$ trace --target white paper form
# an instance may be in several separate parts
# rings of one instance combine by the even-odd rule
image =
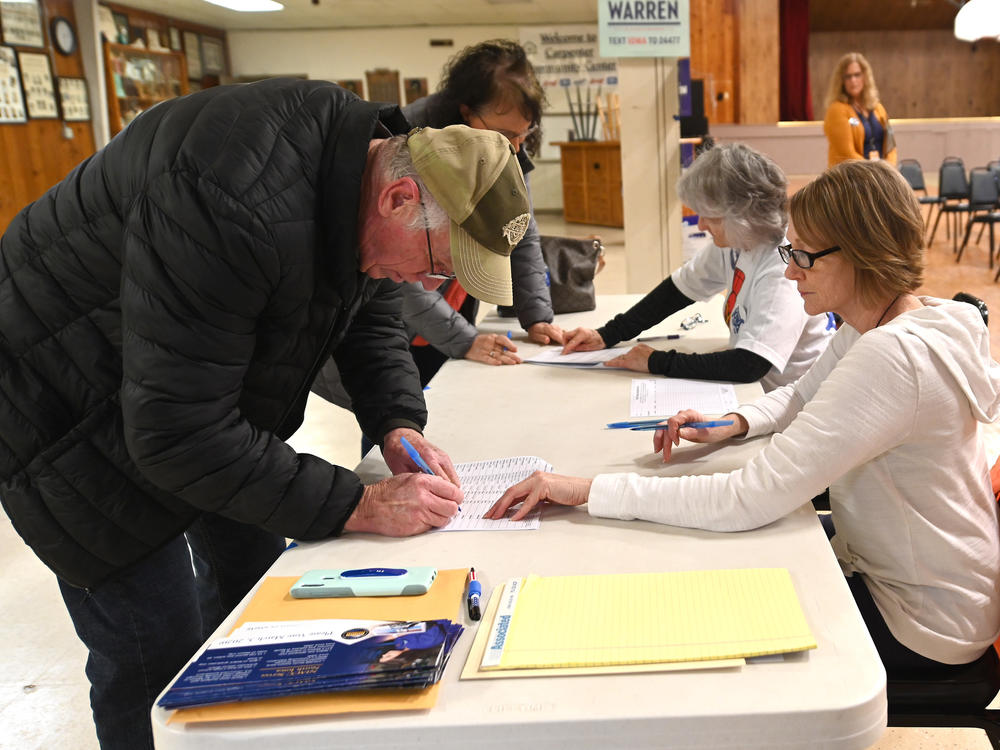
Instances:
[[[684,409],[694,409],[705,415],[718,415],[730,412],[739,406],[732,383],[667,378],[663,379],[632,379],[631,384],[630,417],[669,417]]]
[[[540,350],[536,355],[523,359],[524,363],[579,368],[601,368],[603,363],[627,352],[627,348],[620,348],[602,349],[594,351],[580,351],[562,355],[560,349],[553,347]],[[606,368],[610,370],[617,370],[621,368]]]
[[[522,530],[537,529],[540,524],[540,510],[536,509],[521,521],[514,522],[507,518],[496,520],[482,518],[485,513],[509,486],[529,477],[536,470],[551,472],[552,466],[538,457],[520,456],[457,464],[456,469],[461,481],[464,498],[461,509],[441,531],[510,530]],[[516,510],[510,509],[508,516],[513,514]]]

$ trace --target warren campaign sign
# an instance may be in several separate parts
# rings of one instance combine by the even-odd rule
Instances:
[[[621,57],[689,57],[690,48],[689,0],[599,0],[599,27],[601,56],[610,58]]]

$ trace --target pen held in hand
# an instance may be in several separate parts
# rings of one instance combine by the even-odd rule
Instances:
[[[426,462],[420,455],[417,450],[413,447],[405,437],[401,437],[400,442],[410,457],[425,474],[434,475],[434,473],[430,468]]]
[[[416,449],[412,445],[405,437],[400,437],[400,442],[410,457],[425,474],[436,476],[424,459],[420,455]],[[461,505],[458,505],[458,513],[462,510]]]
[[[612,429],[627,429],[635,427],[641,427],[660,424],[666,422],[667,417],[661,417],[661,418],[642,420],[630,420],[617,422],[607,423],[607,428]]]
[[[716,420],[712,421],[690,422],[679,425],[679,428],[689,428],[702,429],[715,427],[728,426],[733,424],[735,420]],[[629,431],[653,431],[658,429],[663,430],[667,429],[668,424],[661,424],[659,425],[650,425],[631,427]]]

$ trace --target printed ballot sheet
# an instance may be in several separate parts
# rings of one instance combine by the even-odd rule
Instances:
[[[632,379],[631,384],[630,417],[669,417],[684,409],[693,409],[705,415],[725,414],[734,410],[739,406],[734,386],[730,383],[669,378],[663,379]]]
[[[460,513],[456,514],[448,524],[439,530],[444,531],[519,530],[538,529],[540,522],[540,510],[536,509],[521,521],[511,521],[509,517],[497,520],[485,519],[484,514],[504,492],[510,486],[529,477],[536,470],[551,472],[553,466],[538,457],[520,456],[457,464],[456,469],[460,479],[464,497]],[[508,516],[513,514],[513,509],[508,512]]]
[[[598,666],[725,659],[807,650],[817,646],[801,608],[790,575],[787,569],[764,568],[548,577],[531,576],[507,582],[480,666],[483,670]]]
[[[540,350],[537,354],[523,359],[524,363],[579,368],[591,368],[608,369],[614,371],[621,368],[603,368],[603,363],[627,352],[628,348],[618,348],[602,349],[594,351],[579,351],[566,354],[561,354],[558,348],[551,347]]]

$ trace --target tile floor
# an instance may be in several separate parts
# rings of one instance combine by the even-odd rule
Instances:
[[[97,744],[89,712],[88,685],[83,672],[86,653],[76,638],[53,577],[22,543],[4,516],[0,521],[0,601],[4,615],[0,619],[0,663],[4,666],[0,679],[0,750],[49,750],[59,746],[74,750],[96,750]],[[1000,285],[994,285],[987,269],[987,251],[979,247],[967,252],[959,267],[953,261],[949,244],[940,233],[928,257],[927,293],[950,297],[961,289],[986,300],[991,311],[1000,316]],[[336,463],[352,466],[358,459],[360,432],[348,412],[314,398],[308,405],[306,425],[291,440]],[[585,236],[595,232],[603,238],[607,254],[607,267],[596,278],[597,293],[620,293],[625,291],[624,236],[623,230],[564,223],[560,215],[539,215],[539,223],[544,233]],[[880,750],[989,747],[981,730],[896,730],[889,730],[877,746]],[[1000,428],[990,427],[988,437],[993,455],[1000,454]],[[994,351],[1000,353],[1000,324],[993,323]],[[792,187],[805,181],[792,179]]]

